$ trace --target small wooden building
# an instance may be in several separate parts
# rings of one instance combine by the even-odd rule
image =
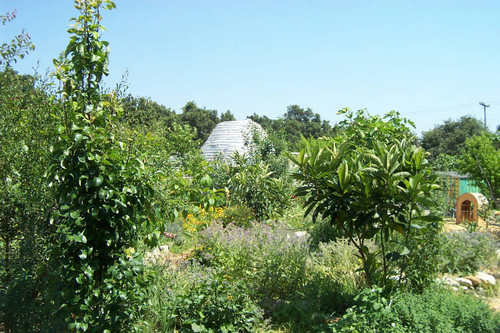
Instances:
[[[435,173],[439,176],[439,183],[442,189],[438,194],[438,200],[448,216],[456,217],[456,204],[459,197],[465,193],[479,193],[482,191],[475,181],[469,179],[467,175],[462,175],[456,172],[441,172],[439,171]]]
[[[480,225],[484,224],[483,220],[479,218],[478,213],[480,209],[488,205],[488,201],[484,195],[480,193],[464,193],[458,197],[456,205],[456,223],[467,222],[476,222]]]

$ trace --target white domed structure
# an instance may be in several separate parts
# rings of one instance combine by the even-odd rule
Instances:
[[[259,124],[249,119],[242,121],[225,121],[218,124],[216,126],[206,141],[201,148],[203,156],[210,161],[220,156],[229,160],[235,152],[242,154],[248,154],[248,147],[244,144],[251,141],[252,136],[255,131],[265,134],[265,132]]]

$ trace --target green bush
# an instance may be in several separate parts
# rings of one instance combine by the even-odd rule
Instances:
[[[442,272],[451,273],[458,273],[471,274],[483,268],[494,264],[497,260],[497,246],[495,240],[491,234],[487,232],[477,232],[456,231],[442,234],[441,241],[441,249],[440,268]]]
[[[500,328],[500,318],[498,314],[493,314],[486,304],[473,296],[465,294],[456,294],[444,289],[429,289],[422,294],[402,293],[398,294],[392,299],[385,298],[382,294],[382,289],[376,287],[371,289],[366,289],[356,297],[357,304],[351,308],[347,312],[338,322],[331,325],[332,332],[398,332],[426,332],[431,333],[438,332],[445,333],[466,332],[475,333],[498,332]]]
[[[58,113],[54,106],[58,104],[51,95],[51,87],[46,78],[36,75],[21,75],[14,71],[10,66],[18,57],[22,58],[33,46],[27,34],[22,33],[8,43],[2,43],[0,55],[0,245],[0,329],[9,332],[29,332],[38,330],[46,320],[53,321],[53,317],[43,298],[45,283],[40,273],[44,270],[47,262],[46,251],[52,226],[48,222],[54,206],[54,193],[48,187],[44,175],[50,155],[49,146],[55,140],[53,115]],[[14,13],[0,16],[2,25],[14,19]]]
[[[310,235],[310,245],[312,249],[317,249],[321,243],[327,243],[333,241],[335,241],[340,238],[344,237],[344,234],[333,226],[327,219],[320,219],[314,224],[313,224],[309,231]]]
[[[334,139],[327,138],[303,140],[303,148],[297,156],[290,155],[291,160],[297,167],[294,177],[298,182],[296,195],[305,199],[306,214],[312,214],[314,220],[318,216],[328,220],[355,245],[362,263],[367,284],[392,284],[390,278],[399,272],[403,274],[407,266],[410,240],[417,241],[416,232],[440,217],[426,214],[423,208],[428,209],[434,206],[433,193],[439,187],[427,161],[425,151],[413,145],[414,139],[407,125],[408,121],[394,112],[388,114],[383,118],[370,116],[363,111],[354,113],[346,109],[341,112],[346,114],[347,119],[341,123],[344,127],[342,135]],[[404,235],[402,250],[389,252],[387,246],[397,232]],[[376,240],[380,246],[373,253],[365,243],[370,240]]]
[[[244,205],[231,205],[224,210],[224,216],[222,217],[222,221],[224,224],[224,226],[228,226],[230,224],[241,227],[250,227],[252,221],[255,221],[255,216],[250,208]]]
[[[138,257],[131,258],[126,254],[126,250],[137,245],[141,229],[155,222],[150,205],[154,192],[147,179],[141,153],[126,142],[119,141],[115,135],[117,118],[121,112],[116,92],[105,93],[100,81],[108,72],[108,42],[100,40],[101,20],[100,9],[113,9],[116,5],[110,0],[101,0],[92,2],[75,0],[75,7],[79,12],[72,28],[67,31],[72,35],[62,58],[55,61],[56,76],[61,82],[61,115],[58,119],[57,136],[51,148],[51,158],[47,172],[48,179],[56,194],[57,209],[50,220],[55,227],[50,251],[49,298],[57,306],[72,331],[129,331],[141,303],[145,285],[142,262]]]
[[[232,279],[219,270],[205,268],[195,263],[189,263],[178,269],[171,269],[167,271],[161,282],[150,288],[146,319],[141,330],[155,332],[170,332],[175,330],[181,332],[253,332],[262,320],[262,314],[260,309],[250,298],[251,291],[241,281]]]
[[[235,164],[230,168],[234,169],[230,172],[233,176],[229,180],[227,185],[230,192],[229,199],[229,204],[238,203],[243,203],[251,209],[257,220],[261,221],[282,216],[285,211],[290,205],[292,194],[292,188],[291,183],[286,177],[276,178],[272,170],[272,166],[263,161],[251,165],[251,161],[244,156],[234,156]]]
[[[427,223],[426,227],[414,230],[414,237],[410,238],[407,245],[408,247],[407,259],[403,275],[398,273],[397,269],[393,279],[394,283],[401,278],[401,284],[398,285],[404,290],[417,292],[421,292],[433,284],[439,272],[440,253],[442,244],[440,231],[442,227],[442,222]],[[398,251],[400,252],[404,251],[403,243],[405,239],[401,234],[396,234],[394,239],[388,243],[389,251],[393,253]]]

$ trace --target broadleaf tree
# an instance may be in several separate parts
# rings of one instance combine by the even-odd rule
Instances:
[[[48,222],[53,208],[54,196],[47,186],[44,174],[50,155],[48,148],[53,140],[54,127],[51,115],[56,104],[52,97],[49,82],[37,74],[31,75],[21,75],[12,68],[17,61],[34,48],[28,34],[23,32],[9,41],[1,41],[0,53],[0,243],[0,326],[7,332],[24,332],[41,330],[42,312],[50,313],[48,305],[42,311],[44,282],[43,273],[46,268],[46,258],[45,253],[51,228]],[[15,13],[9,13],[5,16],[0,16],[0,20],[4,24],[14,19]]]
[[[459,158],[459,166],[461,171],[466,174],[469,174],[471,179],[475,180],[485,194],[489,194],[490,202],[493,206],[497,207],[497,200],[500,196],[500,134],[495,134],[483,133],[480,135],[474,136],[466,140],[465,144],[465,148]]]
[[[425,151],[413,145],[414,137],[407,126],[408,122],[393,111],[384,118],[376,116],[369,116],[364,110],[357,113],[344,109],[341,113],[345,114],[347,119],[341,125],[341,133],[337,138],[303,139],[303,147],[298,156],[289,155],[298,168],[293,176],[300,182],[295,194],[305,199],[306,214],[312,214],[314,220],[319,216],[330,221],[357,249],[359,257],[363,265],[366,283],[389,285],[389,277],[397,274],[402,285],[412,281],[405,280],[405,271],[409,258],[419,249],[409,245],[416,235],[430,223],[438,221],[437,217],[425,216],[424,210],[433,206],[432,194],[438,187],[435,176],[431,174]],[[390,251],[389,243],[395,243],[399,233],[400,245],[396,250]],[[375,250],[370,249],[369,240],[376,240],[379,248]]]
[[[64,53],[64,58],[54,61],[57,77],[61,82],[62,115],[59,120],[58,137],[52,148],[52,158],[47,174],[57,196],[58,209],[52,220],[56,228],[51,256],[55,283],[51,295],[65,317],[71,331],[131,331],[135,301],[141,297],[143,279],[140,259],[127,255],[127,249],[135,246],[139,231],[143,225],[151,223],[149,203],[153,190],[141,175],[144,170],[143,162],[130,145],[117,139],[114,133],[114,124],[121,110],[114,92],[103,93],[101,81],[108,73],[108,43],[100,39],[102,29],[100,9],[113,9],[116,5],[110,0],[75,0],[75,7],[80,15],[73,19],[74,25],[69,29],[70,41]]]

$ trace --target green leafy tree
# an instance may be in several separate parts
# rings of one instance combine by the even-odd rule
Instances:
[[[481,133],[483,134],[466,139],[465,148],[462,153],[459,161],[459,165],[461,172],[469,174],[474,181],[483,189],[484,193],[489,193],[489,197],[492,205],[497,206],[497,200],[500,196],[500,136],[496,134]]]
[[[233,121],[237,119],[233,115],[230,110],[225,111],[227,112],[221,113],[220,118],[220,120],[221,122],[226,121]]]
[[[195,102],[189,102],[182,108],[183,112],[177,116],[177,119],[180,124],[187,124],[194,128],[196,128],[197,132],[197,139],[199,139],[201,143],[204,143],[214,128],[220,121],[217,114],[217,110],[209,110],[205,108],[199,108]]]
[[[73,20],[74,24],[68,31],[71,36],[63,58],[55,61],[57,78],[63,83],[61,92],[63,116],[59,120],[58,137],[52,149],[52,158],[48,172],[50,183],[57,193],[58,209],[52,220],[56,228],[51,255],[54,270],[52,296],[68,323],[70,330],[107,332],[130,331],[135,302],[141,297],[142,276],[140,264],[135,257],[129,259],[126,249],[135,246],[139,231],[143,225],[149,223],[149,199],[152,195],[152,187],[141,178],[145,166],[131,145],[117,140],[113,130],[117,115],[121,112],[114,92],[103,95],[101,80],[108,72],[108,43],[99,39],[102,28],[100,10],[115,8],[114,2],[106,0],[75,0],[75,7],[79,12],[79,16]]]
[[[362,262],[367,284],[380,283],[387,285],[389,276],[399,273],[399,281],[402,283],[408,256],[411,252],[410,240],[414,239],[419,229],[423,228],[427,222],[437,220],[431,216],[424,216],[423,209],[432,206],[431,195],[438,187],[427,162],[424,150],[412,144],[413,137],[405,119],[400,118],[396,112],[388,114],[385,121],[378,116],[372,117],[362,111],[355,113],[345,109],[340,112],[345,114],[347,119],[342,124],[340,137],[303,140],[303,148],[297,157],[289,156],[298,167],[295,177],[300,183],[296,195],[305,198],[306,215],[312,212],[314,220],[319,216],[329,220],[334,227],[345,235],[356,248]],[[403,245],[397,250],[389,252],[388,243],[396,239],[395,233],[400,233]],[[368,245],[368,240],[377,240],[380,249],[371,251]]]
[[[231,165],[226,165],[226,175],[229,175],[226,187],[229,189],[229,205],[243,204],[250,208],[258,221],[280,217],[290,205],[292,190],[288,177],[281,175],[281,177],[275,177],[275,173],[271,169],[271,165],[263,161],[258,162],[252,161],[247,157],[236,154],[233,158],[235,162]]]
[[[259,124],[263,127],[265,131],[269,132],[274,131],[275,127],[274,129],[273,125],[275,122],[276,121],[272,119],[264,115],[265,116],[261,116],[255,113],[247,117],[249,119]]]
[[[457,156],[465,146],[465,141],[471,137],[479,134],[484,131],[483,124],[476,118],[469,116],[464,116],[457,120],[446,120],[443,124],[435,126],[434,129],[422,133],[421,146],[429,152],[431,161],[434,161],[441,154],[453,156]]]
[[[318,138],[324,136],[330,137],[334,135],[335,131],[331,126],[328,121],[321,120],[321,116],[317,113],[314,113],[311,108],[304,109],[297,105],[291,105],[287,107],[287,112],[280,118],[275,120],[271,119],[266,116],[259,116],[255,113],[251,116],[249,118],[258,123],[268,132],[283,131],[285,134],[286,139],[292,149],[297,149],[301,136]]]
[[[23,59],[25,55],[34,50],[35,46],[32,42],[30,36],[23,31],[22,33],[16,36],[9,42],[5,42],[0,45],[0,71],[4,71],[10,66],[12,62],[17,62],[18,59]],[[7,13],[6,15],[0,15],[0,19],[2,26],[16,18],[16,10],[11,13]]]
[[[330,125],[328,121],[322,120],[320,115],[318,113],[314,113],[311,108],[304,109],[297,105],[291,105],[287,107],[287,111],[282,118],[283,120],[285,130],[288,140],[292,147],[297,147],[297,143],[300,142],[300,136],[318,138],[323,136],[327,137],[331,137],[336,133]]]
[[[6,328],[29,331],[34,327],[26,326],[40,321],[40,311],[41,297],[32,295],[40,295],[43,283],[37,272],[44,271],[46,239],[51,228],[48,223],[53,206],[54,198],[53,193],[47,187],[46,181],[43,176],[50,157],[49,147],[54,138],[52,134],[54,130],[51,114],[53,102],[47,94],[47,87],[41,83],[39,87],[34,87],[40,80],[30,75],[19,75],[10,69],[5,73],[0,73],[0,114],[0,200],[0,248],[2,252],[0,256],[2,262],[0,272],[2,283],[0,302]]]
[[[14,37],[10,43],[3,43],[0,47],[0,147],[0,225],[0,326],[7,331],[24,332],[40,330],[44,315],[50,313],[50,306],[44,303],[43,295],[44,282],[42,274],[45,270],[47,241],[51,228],[48,223],[54,202],[54,195],[47,187],[44,174],[50,155],[48,147],[53,140],[54,127],[51,115],[55,103],[50,94],[49,84],[37,75],[21,75],[12,69],[11,65],[34,48],[26,32]],[[14,19],[13,13],[0,17],[3,24]]]
[[[267,134],[255,128],[246,139],[245,144],[249,150],[246,155],[234,154],[230,163],[224,159],[217,161],[214,165],[213,178],[217,188],[227,188],[229,192],[227,204],[234,207],[244,205],[251,210],[254,216],[259,220],[265,220],[282,216],[286,209],[290,207],[292,194],[292,183],[289,160],[285,155],[288,151],[288,144],[284,137],[283,132],[271,132]]]
[[[174,111],[147,98],[143,97],[136,97],[128,96],[122,101],[123,115],[121,119],[134,128],[139,128],[143,127],[148,129],[160,126],[161,127],[170,127],[175,121],[176,115]]]

